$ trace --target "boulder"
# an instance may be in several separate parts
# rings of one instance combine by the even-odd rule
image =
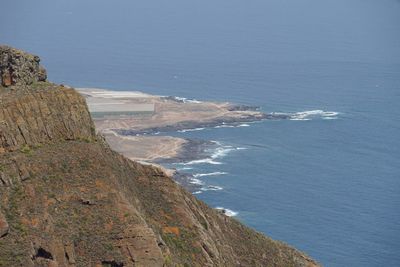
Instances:
[[[28,85],[38,81],[44,81],[47,79],[47,75],[46,71],[40,64],[40,59],[39,57],[14,48],[0,45],[0,85],[6,87],[13,85]]]

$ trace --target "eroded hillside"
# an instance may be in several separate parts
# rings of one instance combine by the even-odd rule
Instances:
[[[73,90],[43,81],[27,79],[15,80],[11,83],[6,83],[7,87],[0,87],[0,266],[317,266],[315,262],[302,253],[280,242],[272,240],[215,210],[198,200],[157,168],[142,165],[127,159],[110,149],[103,139],[96,134],[84,99]],[[17,51],[19,57],[32,57],[23,52],[7,48],[7,60],[12,59]],[[12,72],[18,71],[17,63]],[[35,67],[31,71],[43,71]]]

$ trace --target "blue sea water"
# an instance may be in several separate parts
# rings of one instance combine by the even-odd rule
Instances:
[[[120,90],[140,90],[152,93],[196,98],[202,100],[223,100],[261,106],[265,112],[300,112],[320,110],[340,113],[330,119],[317,114],[308,120],[265,121],[245,127],[209,129],[176,134],[185,137],[219,141],[230,152],[217,159],[218,165],[206,164],[191,165],[193,174],[224,172],[228,174],[198,177],[206,184],[223,187],[196,195],[213,207],[223,207],[237,212],[236,218],[276,239],[282,240],[306,252],[326,266],[400,266],[400,13],[400,2],[393,0],[256,0],[246,1],[236,0],[204,1],[184,0],[120,0],[116,1],[94,0],[44,0],[32,1],[15,0],[1,2],[0,41],[40,55],[52,81],[80,87],[99,87]]]

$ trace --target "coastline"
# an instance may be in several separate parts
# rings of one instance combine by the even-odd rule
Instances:
[[[140,92],[111,91],[102,89],[78,88],[77,90],[86,98],[90,112],[92,113],[98,131],[101,132],[111,130],[123,135],[135,135],[156,134],[202,128],[206,128],[227,125],[239,125],[245,123],[264,120],[283,119],[289,119],[291,115],[282,113],[274,113],[268,114],[260,111],[258,107],[243,105],[239,105],[228,102],[201,101],[176,97],[151,95]]]
[[[244,149],[207,140],[190,139],[173,136],[170,133],[197,131],[213,128],[223,128],[246,127],[251,123],[267,120],[280,120],[287,119],[295,121],[307,121],[315,118],[326,119],[337,119],[338,112],[316,110],[288,113],[263,113],[259,107],[224,102],[202,101],[174,96],[158,96],[136,91],[116,91],[94,88],[78,88],[77,91],[84,96],[96,127],[97,132],[104,136],[107,142],[113,150],[132,160],[157,167],[193,194],[199,194],[205,191],[213,191],[224,190],[219,186],[204,183],[203,176],[225,175],[226,173],[218,171],[207,173],[192,173],[193,165],[206,164],[217,165],[222,164],[219,159],[231,151]]]
[[[130,159],[161,164],[198,160],[207,156],[206,150],[215,147],[215,142],[204,140],[194,140],[170,136],[169,133],[178,131],[183,132],[201,130],[208,128],[231,127],[246,127],[248,123],[271,119],[286,119],[290,116],[286,114],[268,114],[261,112],[258,107],[234,104],[227,102],[221,102],[201,101],[169,96],[158,96],[136,91],[115,91],[92,88],[79,88],[76,90],[85,97],[98,132],[104,136],[112,148]]]
[[[235,149],[229,146],[226,147],[219,143],[214,141],[182,138],[168,135],[173,132],[185,132],[203,130],[207,128],[240,127],[248,127],[248,123],[271,119],[287,119],[289,115],[285,114],[268,114],[261,112],[258,107],[234,104],[227,102],[217,102],[201,101],[172,96],[158,96],[136,91],[114,91],[92,88],[80,88],[76,90],[85,97],[98,132],[103,135],[112,149],[122,154],[129,159],[154,166],[158,168],[192,193],[196,194],[211,190],[222,190],[220,186],[207,185],[195,175],[186,171],[191,169],[190,165],[203,163],[220,164],[216,159]],[[221,173],[211,173],[211,175],[225,174]],[[196,174],[201,176],[206,174]]]

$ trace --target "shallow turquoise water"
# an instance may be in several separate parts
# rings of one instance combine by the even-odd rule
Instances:
[[[198,177],[207,185],[220,186],[222,190],[202,192],[198,196],[214,207],[224,207],[238,212],[237,218],[256,229],[305,251],[327,266],[399,266],[400,214],[400,2],[393,0],[329,0],[203,1],[183,0],[161,1],[93,1],[64,0],[28,1],[17,0],[2,3],[2,8],[19,12],[2,12],[0,19],[0,41],[41,55],[51,80],[80,87],[90,86],[124,90],[140,90],[165,95],[174,95],[207,100],[224,100],[261,106],[267,112],[300,112],[318,110],[338,112],[334,120],[319,115],[296,121],[269,121],[253,124],[248,127],[210,129],[176,134],[181,136],[219,141],[227,149],[224,157],[216,158],[220,165],[205,164],[191,165],[193,174],[227,172],[223,175]]]

